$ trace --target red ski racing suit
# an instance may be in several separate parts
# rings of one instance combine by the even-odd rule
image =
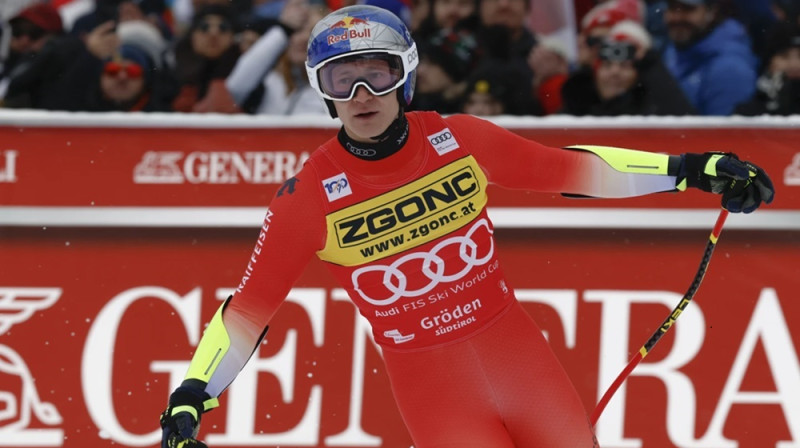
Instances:
[[[370,324],[382,351],[396,401],[417,448],[438,447],[501,447],[590,448],[597,444],[576,391],[534,322],[523,310],[506,281],[493,238],[493,227],[486,211],[489,182],[508,188],[601,197],[624,197],[675,190],[674,158],[667,155],[604,147],[548,148],[477,118],[463,114],[445,118],[433,112],[406,113],[409,125],[407,141],[399,151],[381,160],[362,160],[348,152],[335,137],[312,154],[302,170],[279,190],[272,201],[244,275],[234,295],[214,316],[194,357],[186,378],[206,382],[206,392],[216,398],[233,380],[262,339],[267,324],[313,255],[324,261]]]

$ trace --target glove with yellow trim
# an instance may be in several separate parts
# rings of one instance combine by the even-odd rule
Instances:
[[[195,439],[198,433],[202,414],[218,405],[218,400],[209,396],[204,390],[204,384],[201,380],[186,380],[170,395],[168,408],[161,414],[160,421],[162,429],[162,448],[208,448],[206,444]]]
[[[688,153],[681,155],[681,162],[677,178],[677,189],[682,190],[691,187],[722,195],[722,207],[731,212],[737,213],[741,212],[750,213],[756,210],[763,202],[767,204],[771,203],[774,197],[774,187],[771,180],[764,170],[749,162],[740,160],[734,153],[707,152],[702,154]]]

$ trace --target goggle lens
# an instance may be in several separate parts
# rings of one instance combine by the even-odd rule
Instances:
[[[380,95],[390,92],[404,82],[404,72],[401,58],[397,55],[385,54],[373,54],[365,55],[361,54],[339,59],[328,62],[319,70],[319,81],[321,90],[332,98],[344,100],[352,98],[357,86],[361,84],[365,85],[373,94]]]
[[[105,75],[112,76],[117,76],[121,72],[125,72],[128,78],[134,78],[134,79],[142,77],[143,73],[142,67],[137,64],[131,63],[120,63],[111,61],[106,63],[103,71]]]

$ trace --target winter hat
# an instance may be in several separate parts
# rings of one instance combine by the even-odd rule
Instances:
[[[626,18],[624,12],[614,9],[613,6],[614,2],[605,2],[597,5],[587,12],[581,20],[581,30],[587,33],[595,28],[602,27],[609,27]]]
[[[228,6],[221,4],[210,4],[200,9],[194,14],[190,28],[191,32],[197,30],[204,21],[205,17],[209,15],[214,15],[221,16],[226,21],[235,29],[237,25],[233,10]]]
[[[625,13],[626,17],[641,24],[644,24],[647,14],[647,8],[645,2],[642,0],[614,0],[615,8]]]
[[[134,45],[147,53],[150,59],[155,65],[156,69],[161,68],[163,55],[167,48],[167,43],[163,36],[157,28],[148,22],[136,20],[137,21],[125,21],[118,24],[117,31],[121,44],[127,44]]]
[[[567,47],[563,40],[556,36],[544,36],[539,39],[538,44],[539,45],[548,50],[559,55],[561,57],[566,60],[568,59],[568,52]]]
[[[38,3],[22,10],[22,11],[10,20],[9,23],[20,20],[27,20],[48,33],[59,34],[63,32],[63,23],[59,12],[51,5],[47,3]]]
[[[648,51],[652,46],[652,38],[646,29],[638,23],[631,20],[623,20],[612,27],[607,37],[608,40],[619,42],[628,42],[634,44],[640,51]]]
[[[145,81],[148,82],[153,79],[153,71],[155,67],[153,62],[148,55],[148,53],[137,45],[128,44],[124,44],[119,47],[118,54],[120,59],[127,60],[135,63],[141,67],[143,71]]]
[[[144,14],[154,14],[159,15],[164,13],[166,9],[166,5],[164,0],[129,0],[140,8]]]
[[[434,63],[438,65],[456,82],[460,82],[466,79],[480,58],[480,51],[474,35],[466,30],[456,31],[443,30],[418,44],[421,57],[426,57]]]

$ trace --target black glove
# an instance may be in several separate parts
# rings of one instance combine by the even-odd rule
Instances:
[[[161,448],[208,448],[206,444],[195,439],[198,433],[201,416],[203,412],[216,406],[216,399],[209,396],[204,390],[205,383],[195,380],[187,380],[170,395],[168,408],[160,415],[160,422],[162,429]]]
[[[757,209],[763,202],[767,204],[771,203],[774,197],[774,188],[772,182],[764,170],[749,162],[739,160],[735,154],[727,153],[708,152],[703,154],[687,153],[682,155],[677,180],[678,189],[687,186],[722,195],[722,207],[733,213],[743,212],[750,213]]]

